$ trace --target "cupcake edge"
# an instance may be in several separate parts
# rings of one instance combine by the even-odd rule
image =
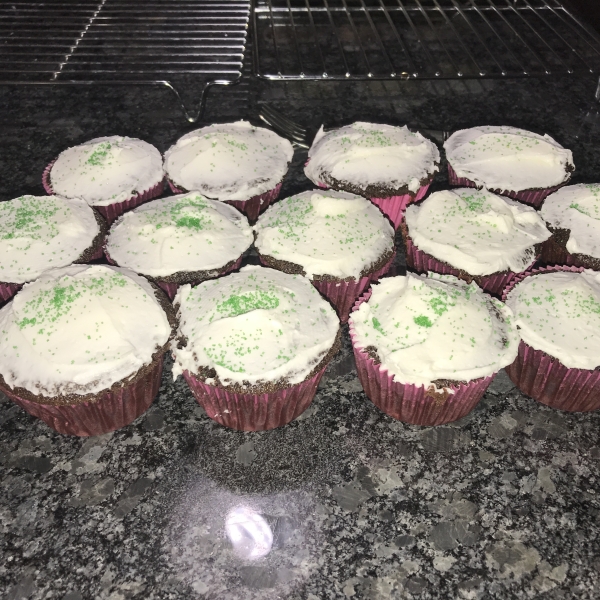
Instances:
[[[505,368],[512,382],[525,394],[539,402],[556,409],[573,412],[587,412],[600,409],[600,371],[566,367],[556,358],[543,351],[538,350],[521,340],[517,357],[513,363]],[[526,274],[519,275],[504,290],[502,297],[503,302],[515,286],[529,276],[560,271],[579,273],[583,271],[583,267],[557,265],[535,269]]]
[[[350,321],[349,331],[356,363],[358,377],[367,396],[373,404],[388,415],[397,420],[415,425],[429,426],[440,425],[458,420],[470,413],[478,403],[495,377],[497,373],[468,382],[449,386],[450,392],[446,387],[441,390],[436,389],[434,385],[427,386],[401,383],[394,380],[394,376],[373,359],[365,349],[359,346],[352,321]],[[352,311],[357,311],[361,304],[369,299],[372,293],[370,289],[355,302]]]
[[[163,193],[165,186],[164,178],[159,183],[145,191],[138,193],[127,200],[105,206],[91,206],[95,209],[104,217],[109,225],[125,212],[159,196]],[[44,170],[42,176],[42,184],[47,194],[51,195],[55,194],[50,181],[50,173],[54,164],[57,159],[54,159]]]

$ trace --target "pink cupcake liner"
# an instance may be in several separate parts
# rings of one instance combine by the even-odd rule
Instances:
[[[429,183],[421,187],[415,195],[411,194],[406,194],[397,196],[393,196],[385,198],[370,198],[370,201],[377,206],[388,218],[392,223],[396,231],[402,220],[404,212],[407,206],[412,203],[417,202],[425,197],[431,184]]]
[[[233,429],[245,431],[262,431],[272,429],[286,425],[295,419],[308,408],[314,398],[319,383],[326,367],[324,367],[313,377],[298,384],[275,392],[259,394],[250,394],[230,392],[224,389],[207,384],[185,370],[183,374],[196,400],[204,409],[209,417],[220,424]]]
[[[406,262],[408,268],[419,273],[424,273],[431,271],[441,274],[448,274],[453,275],[461,279],[465,279],[464,273],[457,269],[436,259],[427,253],[418,249],[409,236],[405,236]],[[511,272],[506,273],[502,272],[485,276],[472,276],[483,290],[489,293],[500,297],[506,286],[520,274]],[[523,273],[528,274],[535,263],[535,260]]]
[[[524,393],[542,404],[561,410],[577,412],[586,412],[600,409],[600,371],[566,367],[557,359],[540,350],[536,350],[525,342],[520,342],[517,359],[505,369],[513,383]],[[532,275],[562,271],[580,273],[585,269],[579,267],[558,265],[551,267],[535,269],[526,275],[521,275],[508,285],[503,294],[503,302],[519,282]]]
[[[564,186],[568,181],[554,187],[536,190],[524,190],[519,192],[493,189],[488,191],[501,195],[506,196],[532,206],[538,209],[542,204],[544,199],[549,195]],[[448,174],[449,184],[454,186],[482,188],[470,179],[458,176],[450,164],[448,162]]]
[[[496,374],[457,386],[451,386],[452,393],[441,399],[434,392],[433,386],[428,387],[401,383],[394,380],[394,376],[375,362],[358,344],[352,321],[350,321],[350,331],[358,377],[367,396],[376,407],[397,420],[415,425],[429,426],[440,425],[458,420],[467,415],[476,406],[494,378]],[[354,304],[353,311],[357,310],[362,303],[371,297],[370,289]]]
[[[125,212],[134,208],[150,200],[159,196],[163,193],[165,186],[164,180],[151,188],[134,196],[128,200],[104,206],[93,205],[93,206],[107,221],[109,226],[121,215]],[[45,190],[50,195],[54,194],[50,181],[50,172],[53,166],[56,161],[52,161],[45,169],[42,176],[42,183]]]
[[[7,396],[31,415],[40,419],[59,433],[78,436],[94,436],[110,432],[128,425],[147,410],[158,393],[162,377],[163,357],[161,356],[147,374],[135,383],[124,386],[117,390],[100,393],[97,400],[78,404],[57,406],[37,403],[18,396],[10,388],[2,386],[2,390]]]
[[[281,181],[276,187],[271,190],[243,201],[235,200],[228,200],[224,202],[234,207],[241,212],[245,214],[251,224],[255,223],[261,213],[273,202],[278,198],[282,185]],[[175,194],[187,193],[184,189],[176,187],[169,179],[166,179],[171,190]]]
[[[382,198],[369,198],[370,201],[377,206],[380,210],[391,222],[395,230],[397,230],[402,220],[404,212],[407,206],[424,198],[431,184],[431,182],[423,186],[414,194],[407,194]],[[317,186],[322,189],[329,189],[329,186],[324,183],[318,181]]]
[[[395,251],[389,261],[379,270],[357,280],[346,282],[310,281],[321,294],[327,298],[334,307],[342,323],[347,323],[352,306],[356,300],[371,283],[379,280],[382,276],[386,274],[395,260],[396,253]]]
[[[10,283],[6,282],[0,282],[0,304],[1,304],[11,299],[21,288],[23,284]]]

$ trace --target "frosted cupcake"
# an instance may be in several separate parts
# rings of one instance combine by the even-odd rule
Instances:
[[[570,267],[556,267],[545,269],[540,269],[507,288],[506,302],[512,309],[522,338],[517,359],[506,370],[511,379],[519,389],[539,402],[558,409],[570,411],[590,411],[600,409],[600,301],[600,272]]]
[[[305,175],[317,185],[360,195],[370,199],[390,220],[396,229],[399,225],[403,209],[411,202],[418,201],[424,197],[438,167],[440,158],[437,146],[418,133],[413,133],[405,127],[357,122],[325,133],[322,127],[317,134],[308,153],[309,159],[305,167]]]
[[[376,284],[358,302],[350,318],[350,330],[359,378],[368,397],[380,409],[396,419],[418,425],[438,425],[462,418],[474,408],[499,370],[513,361],[517,353],[519,338],[510,309],[497,300],[485,294],[474,283],[468,284],[452,276],[431,273],[427,276],[409,273],[405,276],[387,278]]]
[[[220,202],[208,200],[196,192],[155,200],[125,214],[112,226],[106,245],[106,252],[111,261],[150,278],[173,298],[179,285],[187,283],[195,285],[205,280],[215,278],[239,267],[244,252],[253,244],[253,233],[245,217],[233,207]]]
[[[387,272],[394,257],[394,232],[388,221],[374,205],[360,196],[334,191],[308,191],[279,201],[268,209],[260,218],[255,226],[256,238],[255,245],[264,264],[288,273],[296,273],[308,277],[318,290],[334,305],[342,322],[346,322],[353,303],[369,284]]]
[[[542,247],[541,260],[548,264],[561,264],[579,266],[600,271],[600,184],[580,184],[564,187],[547,197],[540,211],[541,216],[546,222],[553,235]]]
[[[540,251],[541,245],[551,235],[537,212],[532,208],[512,200],[487,191],[470,188],[461,188],[434,193],[421,203],[407,207],[404,221],[401,226],[406,248],[406,261],[409,268],[418,272],[432,271],[454,275],[468,282],[474,281],[486,291],[500,296],[505,287],[516,275],[531,267]]]
[[[210,125],[182,136],[165,154],[165,169],[173,192],[197,191],[211,199],[229,203],[245,214],[251,222],[255,221],[260,213],[278,197],[282,182],[293,155],[293,148],[290,142],[267,129],[253,126],[244,120],[232,123]]]
[[[105,221],[81,199],[70,199],[53,196],[36,197],[32,196],[23,196],[12,200],[0,203],[0,303],[11,298],[24,283],[34,280],[47,270],[68,265],[75,262],[82,263],[102,257],[102,247],[107,228]]]
[[[179,319],[178,338],[171,344],[174,358],[173,376],[183,374],[197,400],[212,419],[231,428],[250,431],[271,429],[287,424],[301,414],[311,403],[326,366],[339,348],[340,329],[337,315],[306,278],[256,266],[246,266],[241,271],[221,278],[204,282],[194,288],[188,285],[180,287],[175,300]]]
[[[63,151],[45,170],[43,176],[43,184],[48,194],[56,194],[69,198],[81,198],[99,211],[110,224],[122,213],[161,194],[164,187],[164,174],[161,154],[155,147],[139,139],[119,136],[97,138]]]
[[[163,293],[154,290],[148,281],[127,270],[101,265],[74,265],[44,273],[34,282],[26,285],[0,312],[0,390],[32,415],[41,419],[58,432],[81,436],[98,435],[126,426],[147,409],[159,390],[163,359],[171,333],[169,319],[171,308]]]
[[[518,200],[539,208],[545,197],[567,183],[575,169],[571,150],[564,148],[548,135],[541,136],[525,130],[507,126],[481,126],[454,132],[444,144],[448,163],[449,181],[451,185],[485,188],[489,190]]]

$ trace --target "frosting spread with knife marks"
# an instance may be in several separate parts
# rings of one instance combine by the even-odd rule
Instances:
[[[519,192],[528,189],[547,188],[562,184],[570,178],[570,173],[574,168],[571,150],[566,149],[548,135],[542,136],[522,129],[506,126],[481,126],[454,132],[443,145],[448,161],[458,176],[472,180],[479,186],[494,190]]]
[[[50,180],[53,191],[57,194],[71,198],[75,197],[82,198],[91,206],[106,206],[128,200],[139,193],[145,192],[160,183],[164,178],[162,155],[154,146],[142,140],[119,136],[110,136],[93,139],[78,146],[68,148],[59,155],[50,172]]]
[[[238,258],[253,244],[253,234],[245,216],[228,204],[208,199],[195,192],[154,200],[126,213],[112,226],[106,245],[110,257],[118,264],[152,277],[165,276],[184,271],[202,271],[217,269]]]
[[[66,266],[79,259],[83,252],[91,246],[99,231],[99,226],[93,211],[85,201],[77,198],[69,199],[56,196],[23,196],[12,200],[0,203],[0,282],[22,283],[33,280],[46,270]]]
[[[355,122],[355,123],[327,132],[321,127],[314,140],[308,154],[310,160],[305,167],[305,175],[316,184],[323,183],[328,185],[333,181],[350,183],[363,190],[370,186],[378,186],[386,188],[400,188],[407,187],[409,191],[415,193],[419,190],[422,181],[437,171],[440,158],[437,146],[419,133],[413,133],[406,127],[398,127],[389,125]]]
[[[22,387],[35,394],[50,396],[73,394],[83,395],[102,391],[117,382],[135,374],[141,368],[151,363],[153,354],[169,340],[171,329],[165,313],[158,302],[148,281],[126,269],[101,265],[74,265],[45,272],[35,282],[26,284],[13,300],[0,310],[0,373],[10,387]]]
[[[243,201],[272,190],[283,180],[293,155],[293,148],[290,142],[267,129],[253,126],[245,120],[237,122],[211,125],[191,132],[180,138],[165,154],[165,169],[170,180],[178,187],[191,191],[197,191],[211,199],[222,201],[231,200]]]
[[[522,272],[535,261],[535,246],[551,236],[537,210],[523,204],[487,191],[470,188],[457,188],[433,193],[421,203],[408,206],[405,217],[410,236],[418,248],[447,263],[472,275],[486,275],[507,270]]]

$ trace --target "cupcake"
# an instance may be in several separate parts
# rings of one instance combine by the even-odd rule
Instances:
[[[571,151],[564,148],[548,135],[541,136],[525,130],[507,126],[482,126],[454,132],[444,144],[448,163],[449,181],[451,185],[485,188],[496,193],[502,194],[539,208],[545,197],[567,183],[575,169]]]
[[[29,413],[41,419],[60,433],[83,436],[100,435],[127,425],[147,409],[158,392],[162,371],[163,358],[171,333],[172,309],[163,293],[153,288],[149,282],[128,270],[102,265],[73,265],[43,273],[36,281],[25,285],[15,298],[0,310],[0,390]]]
[[[229,203],[245,214],[252,223],[271,202],[277,199],[283,179],[293,156],[293,148],[290,142],[267,129],[253,126],[244,120],[232,123],[211,125],[191,132],[183,136],[165,153],[165,167],[169,183],[174,192],[198,191],[208,198]]]
[[[225,426],[246,431],[266,430],[285,425],[300,415],[311,403],[326,366],[338,350],[340,343],[340,327],[337,315],[306,278],[256,266],[246,266],[239,272],[218,279],[206,281],[195,287],[185,285],[180,288],[175,299],[179,320],[178,337],[172,344],[174,361],[173,377],[183,374],[198,402],[212,419]]]
[[[409,268],[418,272],[431,271],[454,275],[468,282],[475,281],[484,291],[500,296],[505,287],[514,277],[532,266],[540,250],[541,245],[550,235],[538,213],[531,207],[487,191],[470,188],[460,188],[434,193],[421,203],[408,207],[401,227],[406,247],[406,261]]]
[[[254,229],[256,233],[255,245],[263,264],[288,273],[299,274],[308,277],[316,288],[334,305],[342,322],[346,322],[353,303],[369,284],[387,272],[394,257],[394,230],[378,209],[366,199],[356,195],[333,191],[307,191],[280,201],[268,209],[259,219]]]
[[[548,264],[561,264],[579,266],[600,271],[600,184],[580,184],[564,187],[547,197],[540,211],[541,215],[553,235],[542,246],[541,260]]]
[[[350,318],[350,330],[359,379],[369,399],[383,411],[394,418],[417,425],[437,425],[461,419],[474,408],[499,370],[513,361],[517,353],[519,338],[510,309],[499,301],[483,293],[474,283],[468,284],[450,275],[416,275],[409,273],[405,276],[387,278],[377,284],[358,301]]]
[[[179,285],[188,283],[192,285],[220,276],[239,267],[244,252],[253,244],[253,233],[245,217],[234,208],[221,202],[209,200],[194,192],[186,194],[154,200],[122,215],[112,227],[106,243],[106,254],[114,264],[126,267],[151,279],[173,299]]]
[[[102,257],[102,247],[107,228],[105,220],[81,199],[70,199],[53,196],[36,197],[32,196],[23,196],[12,200],[0,203],[0,303],[10,299],[24,283],[34,280],[47,270],[64,266],[74,263],[83,263]]]
[[[370,199],[390,220],[396,229],[399,224],[403,210],[408,204],[424,197],[438,167],[440,158],[437,146],[418,133],[413,133],[405,127],[358,122],[325,133],[321,126],[308,153],[309,159],[305,167],[305,175],[318,186],[357,194]]]
[[[516,325],[520,329],[521,341],[517,358],[506,370],[510,378],[521,391],[541,403],[564,411],[592,411],[600,408],[600,313],[600,272],[573,267],[560,266],[540,269],[510,285],[506,293],[506,303],[514,312]]]
[[[43,176],[43,185],[48,194],[56,194],[69,198],[81,198],[99,211],[110,224],[124,212],[161,194],[164,187],[164,174],[161,155],[155,147],[139,139],[119,136],[111,136],[94,139],[64,151],[45,170]]]

